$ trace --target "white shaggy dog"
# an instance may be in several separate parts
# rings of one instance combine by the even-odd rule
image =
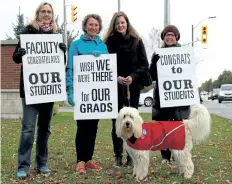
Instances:
[[[203,141],[209,136],[211,128],[211,120],[210,115],[207,109],[203,105],[199,104],[191,107],[191,111],[189,119],[183,121],[183,126],[185,133],[185,141],[183,150],[179,150],[171,149],[172,154],[178,167],[180,174],[184,174],[184,178],[187,179],[191,178],[194,172],[194,165],[192,161],[191,150],[193,146],[193,142],[199,144]],[[142,127],[143,121],[137,109],[129,107],[125,107],[120,110],[116,123],[116,132],[117,136],[122,138],[125,141],[132,137],[139,138],[142,136]],[[133,176],[135,176],[138,181],[144,180],[148,174],[149,162],[150,162],[149,153],[150,150],[139,150],[132,148],[126,143],[126,149],[133,160],[134,165],[133,172]]]

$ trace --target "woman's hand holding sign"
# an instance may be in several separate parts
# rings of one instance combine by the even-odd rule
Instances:
[[[157,63],[157,62],[160,58],[159,54],[154,54],[152,57],[152,61],[156,63]]]
[[[103,52],[97,51],[93,51],[91,54],[96,57],[99,57],[102,53]]]
[[[65,53],[67,48],[65,44],[63,43],[59,43],[59,48]]]
[[[19,48],[16,54],[17,56],[21,57],[25,55],[26,54],[26,50],[23,48]]]

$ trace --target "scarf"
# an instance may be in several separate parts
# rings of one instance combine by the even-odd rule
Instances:
[[[181,47],[181,43],[180,45],[177,41],[175,45],[169,45],[171,46],[164,44],[163,45],[161,48],[175,47]]]
[[[47,23],[39,22],[38,21],[39,27],[43,32],[48,32],[52,30],[53,28],[53,24],[51,23]]]

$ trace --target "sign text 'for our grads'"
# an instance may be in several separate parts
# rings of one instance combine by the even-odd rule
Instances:
[[[65,71],[64,58],[64,53],[59,47],[59,43],[63,42],[62,39],[62,35],[57,34],[53,34],[49,35],[43,34],[30,35],[24,34],[26,35],[20,35],[21,43],[21,47],[26,49],[26,54],[23,58],[24,84],[26,99],[26,104],[32,104],[49,102],[60,101],[66,100]]]
[[[116,54],[104,54],[99,57],[89,56],[90,55],[82,56],[74,56],[74,96],[75,102],[74,115],[74,119],[101,119],[116,118],[117,114],[117,77]]]
[[[158,77],[160,101],[161,107],[167,107],[180,106],[198,104],[199,102],[199,95],[197,86],[196,69],[196,64],[192,47],[174,47],[168,48],[159,49],[157,53],[161,56],[157,64]]]

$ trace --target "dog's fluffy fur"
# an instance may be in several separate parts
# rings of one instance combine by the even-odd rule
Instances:
[[[177,163],[180,174],[184,174],[184,178],[188,179],[192,177],[194,170],[194,165],[192,161],[191,150],[193,146],[193,143],[199,144],[205,140],[209,136],[211,128],[211,120],[210,115],[207,109],[203,105],[199,104],[191,107],[191,111],[189,119],[183,121],[185,125],[185,146],[183,150],[171,150],[171,151],[176,163]],[[129,107],[125,107],[120,110],[116,123],[116,132],[117,136],[122,138],[125,141],[133,136],[137,138],[142,137],[142,127],[143,121],[137,109]],[[136,150],[132,148],[126,144],[126,149],[133,160],[134,165],[133,172],[133,176],[136,176],[136,179],[141,181],[141,180],[145,179],[148,173],[149,164],[150,160],[149,155],[149,150]]]

